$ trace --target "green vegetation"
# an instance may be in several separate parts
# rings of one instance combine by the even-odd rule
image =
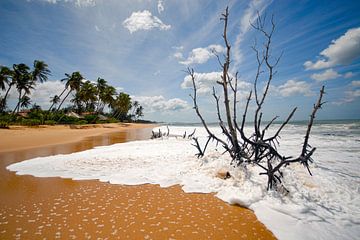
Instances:
[[[80,72],[65,73],[65,78],[60,80],[65,83],[64,89],[58,94],[51,96],[49,101],[51,105],[48,110],[43,110],[39,105],[33,104],[30,110],[32,101],[30,97],[37,84],[47,81],[50,71],[47,64],[42,61],[35,60],[32,69],[27,65],[22,63],[13,65],[12,68],[0,65],[0,128],[6,128],[10,125],[20,125],[33,126],[44,125],[67,124],[87,124],[123,122],[147,122],[143,120],[139,120],[143,115],[143,107],[136,101],[132,101],[131,97],[127,93],[123,92],[118,93],[114,87],[108,84],[105,79],[99,78],[94,82],[85,79]],[[7,104],[10,90],[17,89],[17,103],[14,109],[9,109]],[[71,105],[64,107],[64,103],[67,99],[71,101]]]

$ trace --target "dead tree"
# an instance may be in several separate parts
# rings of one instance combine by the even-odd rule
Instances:
[[[324,87],[321,88],[320,94],[311,114],[300,155],[298,157],[284,156],[278,150],[280,133],[289,122],[298,108],[293,109],[272,137],[266,137],[266,132],[273,124],[278,117],[277,115],[268,123],[264,127],[262,122],[263,114],[262,110],[273,78],[276,73],[275,69],[279,62],[281,57],[275,58],[271,57],[272,38],[276,27],[272,16],[271,21],[271,27],[269,31],[265,28],[266,17],[261,18],[258,13],[257,21],[251,26],[261,34],[264,40],[263,48],[258,49],[256,43],[252,48],[255,52],[257,63],[257,69],[252,90],[248,95],[240,124],[238,124],[237,117],[237,111],[238,101],[237,97],[238,89],[238,72],[233,75],[229,73],[231,61],[231,47],[228,41],[227,34],[227,29],[229,13],[227,7],[221,19],[224,23],[223,39],[226,47],[226,52],[223,60],[215,53],[222,70],[222,75],[217,84],[221,86],[224,98],[222,106],[220,103],[220,96],[216,95],[215,87],[213,87],[213,96],[215,100],[219,125],[226,140],[210,131],[205,120],[202,116],[197,103],[197,96],[196,77],[193,69],[188,68],[187,72],[192,81],[193,87],[193,94],[191,95],[195,111],[208,135],[208,139],[203,149],[200,145],[197,138],[193,138],[195,142],[194,146],[198,149],[197,157],[203,157],[210,140],[214,140],[221,144],[232,159],[232,164],[240,165],[245,164],[254,164],[264,170],[260,175],[267,175],[268,179],[267,184],[267,190],[272,189],[282,182],[282,168],[296,162],[304,165],[308,170],[311,176],[309,168],[309,162],[312,162],[312,156],[316,148],[312,148],[308,143],[312,126],[317,112],[323,104],[322,99],[324,92]],[[244,128],[248,112],[249,106],[254,91],[254,97],[255,107],[253,123],[253,132],[248,137],[245,133]],[[264,79],[265,87],[262,93],[259,93],[258,86],[260,79]],[[225,122],[223,119],[221,112],[221,105],[225,110]],[[232,94],[232,105],[230,107],[230,99]]]

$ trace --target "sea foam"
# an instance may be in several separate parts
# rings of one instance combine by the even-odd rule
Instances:
[[[312,178],[303,166],[297,165],[290,166],[284,170],[285,187],[291,192],[285,196],[277,192],[266,191],[266,177],[259,175],[261,169],[255,166],[239,167],[235,168],[230,166],[230,159],[228,155],[223,153],[223,149],[214,142],[210,143],[205,157],[199,159],[194,155],[198,152],[191,144],[191,140],[180,137],[184,132],[192,132],[195,127],[170,127],[171,137],[160,139],[130,142],[99,147],[89,150],[70,154],[36,158],[13,164],[7,167],[10,171],[16,171],[18,175],[27,174],[39,177],[56,177],[71,178],[75,180],[90,179],[96,179],[113,184],[137,185],[149,183],[167,187],[177,184],[181,185],[184,192],[193,192],[206,193],[215,192],[217,197],[231,204],[238,204],[252,209],[260,220],[280,239],[355,239],[360,236],[360,130],[352,125],[346,124],[324,124],[315,126],[310,143],[318,148],[314,155],[315,163],[311,165]],[[299,154],[305,130],[305,125],[290,125],[284,131],[282,135],[280,150],[284,155],[295,155]],[[217,171],[224,168],[228,170],[232,177],[225,180],[216,177]],[[196,135],[203,144],[206,140],[206,133],[202,127],[196,127]],[[220,129],[213,127],[211,130],[220,134]]]

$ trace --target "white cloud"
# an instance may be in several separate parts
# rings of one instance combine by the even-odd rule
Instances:
[[[314,70],[318,69],[329,68],[338,65],[345,65],[349,64],[354,60],[360,57],[360,27],[358,28],[350,29],[343,35],[339,38],[332,41],[330,45],[320,53],[321,58],[315,62],[307,61],[303,64],[306,70]]]
[[[51,104],[50,101],[50,97],[53,97],[54,95],[58,95],[64,90],[65,86],[62,82],[58,81],[46,81],[48,82],[41,83],[37,85],[36,84],[35,90],[31,93],[30,97],[32,101],[32,103],[35,103],[46,109],[48,106],[49,108]],[[70,103],[69,101],[71,97],[70,95],[67,100],[64,104],[64,107],[65,106]]]
[[[210,58],[215,57],[215,53],[219,54],[225,52],[225,48],[223,46],[219,45],[209,45],[208,47],[204,48],[196,48],[191,51],[187,59],[183,60],[184,61],[179,61],[180,64],[186,65],[197,64],[201,64],[207,62]],[[180,58],[182,57],[182,53],[178,51],[175,55],[174,54],[175,58]]]
[[[141,30],[150,30],[154,28],[157,28],[161,30],[168,30],[172,27],[169,25],[164,24],[158,17],[152,15],[149,11],[145,10],[143,11],[133,12],[130,17],[124,20],[122,24],[126,28],[132,33]]]
[[[96,0],[42,0],[44,1],[52,4],[56,4],[60,2],[69,3],[74,3],[76,6],[81,7],[92,7],[96,6]]]
[[[212,93],[212,90],[213,86],[219,85],[215,82],[220,81],[221,81],[221,78],[222,72],[210,72],[208,73],[194,73],[197,90],[198,94],[205,94]],[[181,84],[181,88],[184,89],[191,88],[193,87],[191,78],[188,74],[188,76],[186,76]],[[243,81],[238,81],[238,90],[249,90],[251,86],[251,84],[247,82]],[[232,77],[234,76],[229,76]]]
[[[31,102],[32,104],[36,103],[36,104],[41,106],[42,108],[47,110],[47,108],[51,105],[50,101],[50,97],[53,97],[54,95],[58,95],[64,90],[65,86],[62,82],[58,81],[48,81],[46,82],[37,84],[34,90],[32,90],[30,95],[28,96],[31,98]],[[8,106],[10,109],[14,108],[16,103],[17,103],[18,97],[18,93],[14,87],[10,90],[8,101]],[[69,98],[65,101],[64,106],[65,106],[70,103],[69,101],[71,97],[70,95]]]
[[[249,24],[255,21],[257,17],[257,11],[261,15],[264,10],[271,4],[272,0],[251,0],[249,3],[247,8],[242,16],[240,20],[240,31],[236,38],[234,45],[234,52],[233,50],[234,58],[234,64],[233,68],[237,68],[242,61],[243,60],[243,56],[240,49],[241,43],[243,39],[246,34],[250,29],[251,25]]]
[[[309,96],[313,95],[313,92],[311,91],[310,84],[304,81],[300,81],[291,79],[292,80],[289,80],[285,83],[284,84],[277,87],[275,87],[271,88],[277,92],[277,93],[283,97],[288,97],[296,95],[300,95]]]
[[[344,74],[344,78],[350,78],[356,75],[352,72],[348,72]]]
[[[210,72],[208,73],[194,73],[198,93],[200,94],[204,94],[212,92],[212,87],[215,86],[217,81],[221,81],[221,72]],[[192,88],[193,86],[191,77],[188,74],[184,79],[184,80],[181,84],[181,88],[184,89],[188,88]]]
[[[317,81],[324,81],[338,78],[342,76],[342,75],[336,72],[336,71],[332,69],[328,69],[321,73],[315,73],[310,76],[313,79]]]
[[[360,87],[360,81],[358,80],[354,81],[352,81],[351,84],[353,87]]]
[[[157,7],[158,9],[158,13],[161,14],[164,10],[164,1],[162,0],[158,0]]]
[[[177,111],[188,109],[190,108],[190,107],[187,102],[183,100],[178,98],[166,99],[161,95],[157,96],[131,96],[131,98],[137,101],[144,107],[144,111],[150,113],[152,112]]]

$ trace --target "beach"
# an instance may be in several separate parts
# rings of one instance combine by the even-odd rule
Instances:
[[[38,239],[42,238],[51,239],[91,239],[95,238],[110,239],[183,239],[188,238],[211,239],[274,239],[273,235],[256,217],[252,211],[238,206],[230,205],[217,198],[213,194],[185,193],[178,184],[163,189],[159,185],[149,184],[141,184],[133,186],[127,186],[123,184],[111,184],[95,180],[72,180],[67,178],[49,177],[39,178],[27,175],[18,175],[5,169],[11,164],[32,158],[63,154],[69,154],[93,148],[97,146],[148,139],[153,125],[129,125],[108,124],[97,127],[87,125],[81,129],[76,129],[65,126],[57,126],[38,128],[15,128],[8,130],[0,129],[0,174],[2,180],[0,184],[0,239]]]

